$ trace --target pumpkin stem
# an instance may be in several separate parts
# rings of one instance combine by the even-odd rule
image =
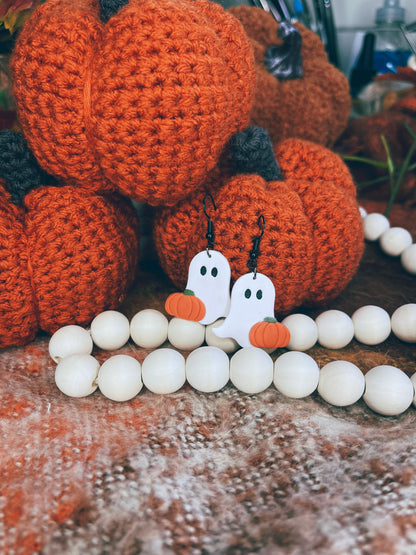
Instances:
[[[128,4],[128,0],[99,0],[100,10],[100,18],[103,23],[107,23],[107,21],[121,9],[124,5]]]
[[[277,30],[278,37],[283,40],[283,44],[269,46],[265,53],[264,63],[271,74],[281,81],[297,79],[303,77],[301,48],[302,44],[302,37],[299,31],[295,26],[288,22],[281,22]]]
[[[42,185],[51,184],[55,181],[41,169],[37,161],[28,146],[22,134],[12,130],[3,130],[0,134],[0,176],[5,182],[6,187],[11,195],[12,202],[16,204],[21,203],[25,195],[31,190]]]
[[[265,129],[255,126],[251,126],[241,132],[238,132],[232,137],[230,145],[231,149],[231,155],[237,167],[237,173],[258,174],[267,181],[273,181],[284,180],[273,151],[273,147],[268,133]]]
[[[191,290],[189,289],[185,289],[183,293],[185,295],[191,296],[195,296],[195,293]]]
[[[262,321],[269,323],[275,323],[277,322],[276,318],[272,317],[267,317]]]

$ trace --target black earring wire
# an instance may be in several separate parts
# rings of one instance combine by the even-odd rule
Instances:
[[[206,210],[206,202],[208,198],[210,199],[215,211],[216,211],[216,206],[212,195],[208,193],[205,196],[203,200],[203,211],[207,219],[207,232],[205,236],[207,240],[207,248],[206,248],[208,256],[211,257],[210,250],[214,250],[214,241],[215,235],[213,227],[213,223],[209,215]]]
[[[258,224],[261,228],[261,233],[253,239],[253,245],[251,250],[249,254],[249,259],[247,263],[247,266],[252,273],[254,274],[253,279],[256,279],[257,275],[257,261],[259,253],[259,248],[261,240],[264,234],[265,228],[265,219],[263,215],[260,215],[258,219]]]

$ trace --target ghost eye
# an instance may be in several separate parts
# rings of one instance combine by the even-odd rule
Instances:
[[[200,269],[200,272],[202,276],[206,275],[207,271],[207,270],[206,266],[202,266]]]
[[[211,271],[211,275],[214,277],[216,277],[218,274],[218,269],[215,267],[213,267]]]
[[[262,291],[263,290],[258,290],[256,294],[257,299],[260,299],[258,300],[262,299],[263,294]]]
[[[246,289],[245,292],[245,298],[249,299],[251,296],[251,291],[250,289]]]

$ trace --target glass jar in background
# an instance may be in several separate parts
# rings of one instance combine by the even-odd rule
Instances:
[[[411,49],[404,35],[400,26],[405,23],[405,9],[399,5],[399,0],[385,0],[383,7],[378,8],[376,13],[374,33],[375,37],[374,56],[374,68],[376,75],[388,73],[397,73],[397,68],[407,66],[412,53]]]

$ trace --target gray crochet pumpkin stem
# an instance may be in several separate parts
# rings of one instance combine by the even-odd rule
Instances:
[[[105,23],[114,15],[125,5],[128,4],[128,0],[99,0],[100,10],[100,18],[103,23]]]
[[[302,37],[299,31],[295,26],[288,22],[281,22],[277,30],[278,37],[283,40],[283,44],[269,46],[266,51],[265,55],[264,62],[269,72],[275,76],[280,81],[297,79],[303,77],[301,48],[302,44]]]
[[[251,126],[243,131],[235,134],[232,138],[230,144],[230,148],[231,156],[236,166],[237,173],[258,174],[267,181],[271,181],[284,180],[274,154],[273,147],[267,130],[256,126]]]

